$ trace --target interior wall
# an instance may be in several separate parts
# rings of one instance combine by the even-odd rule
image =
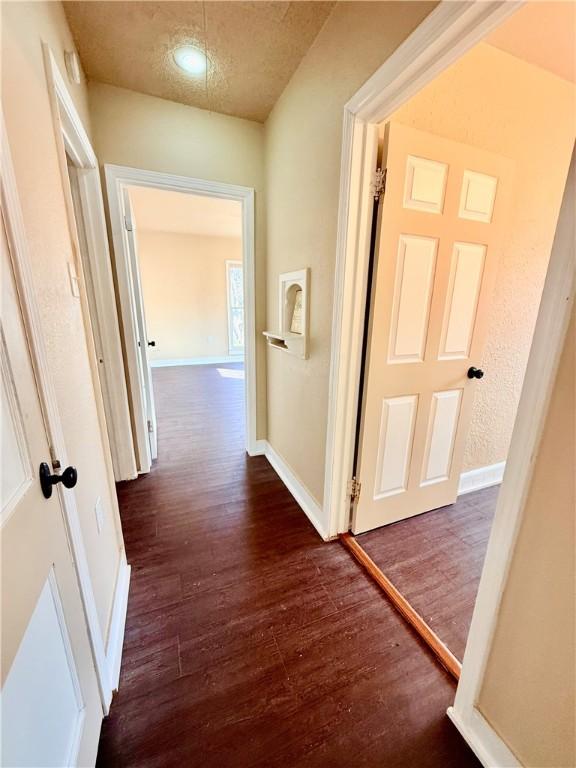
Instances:
[[[137,241],[148,336],[156,342],[156,346],[149,349],[149,360],[176,360],[217,357],[229,356],[226,260],[242,261],[242,238],[222,237],[142,230],[137,229]]]
[[[74,259],[42,51],[42,40],[51,47],[61,72],[65,73],[63,51],[75,48],[60,3],[44,2],[2,3],[2,104],[22,209],[43,332],[69,459],[77,466],[79,479],[75,493],[99,621],[105,638],[109,628],[122,538],[113,478],[110,473],[108,438],[102,431],[90,362],[91,348],[86,337],[80,300],[71,294],[68,266]],[[86,86],[84,82],[79,85],[66,83],[86,128],[90,132]],[[97,528],[95,507],[99,498],[104,518],[101,533]]]
[[[506,460],[524,376],[575,135],[576,88],[573,83],[484,43],[474,48],[396,112],[393,119],[404,124],[511,158],[515,164],[515,180],[507,234],[490,312],[491,319],[485,351],[479,365],[486,375],[475,389],[475,398],[465,452],[463,471]]]
[[[491,650],[477,707],[524,765],[545,768],[570,768],[576,764],[576,737],[574,713],[576,709],[576,617],[574,590],[576,575],[574,542],[576,537],[575,516],[576,503],[574,469],[576,462],[576,420],[575,379],[576,320],[574,311],[553,389],[519,533],[512,558]]]
[[[260,123],[222,115],[99,83],[89,83],[89,101],[95,149],[101,165],[109,163],[245,186],[255,188],[255,242],[256,310],[257,438],[266,436],[266,377],[265,346],[261,331],[265,329],[265,292],[266,284],[264,174],[264,129]]]
[[[301,360],[274,349],[268,350],[268,441],[320,505],[323,497],[333,300],[339,301],[333,294],[341,152],[343,109],[346,102],[432,10],[436,3],[418,2],[338,2],[275,106],[266,124],[267,254],[268,291],[267,330],[276,331],[278,322],[278,281],[280,273],[310,267],[310,358]],[[329,520],[321,521],[328,530]]]

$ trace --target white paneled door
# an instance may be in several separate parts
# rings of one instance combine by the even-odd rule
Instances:
[[[70,550],[58,492],[55,488],[50,498],[44,498],[39,481],[40,462],[50,462],[50,452],[20,304],[16,289],[6,229],[1,223],[2,314],[0,328],[2,473],[1,496],[1,733],[0,764],[11,768],[86,765],[94,762],[102,716],[102,707],[80,592]]]
[[[352,528],[355,534],[455,502],[475,388],[481,387],[482,353],[489,320],[489,305],[502,248],[513,169],[508,159],[396,123],[389,123],[385,133],[386,187],[379,214],[375,277],[372,298],[357,473],[361,488],[354,511]]]
[[[147,472],[150,468],[150,461],[156,459],[158,454],[157,441],[157,425],[151,367],[148,355],[148,346],[156,343],[148,338],[142,289],[135,223],[129,193],[124,190],[125,232],[129,257],[129,279],[130,303],[133,316],[136,337],[134,341],[137,346],[138,353],[137,357],[139,392],[143,409],[135,408],[135,421],[139,421],[139,414],[144,415],[144,423],[137,424],[136,432],[141,471]]]

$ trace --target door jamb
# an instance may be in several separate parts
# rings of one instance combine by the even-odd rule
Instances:
[[[523,5],[523,0],[491,0],[487,2],[459,3],[443,0],[345,105],[344,112],[334,294],[332,328],[327,437],[324,490],[324,512],[330,523],[329,533],[332,538],[348,530],[350,510],[348,487],[352,469],[361,359],[372,214],[372,180],[376,165],[379,124],[389,117],[403,104]]]
[[[244,282],[245,364],[246,451],[250,456],[262,453],[257,440],[256,409],[256,332],[255,309],[254,202],[254,189],[247,187],[183,176],[116,165],[105,164],[106,183],[119,292],[122,321],[126,340],[135,338],[133,317],[127,300],[128,274],[128,257],[124,233],[122,194],[125,187],[138,186],[239,201],[242,209],[242,238]],[[126,352],[129,366],[131,359],[134,370],[136,351],[135,345],[126,343]]]
[[[44,42],[42,46],[59,165],[70,236],[80,287],[80,299],[89,361],[100,428],[104,439],[103,446],[118,549],[118,562],[111,615],[107,629],[91,623],[90,614],[95,608],[92,586],[81,585],[87,605],[87,618],[94,649],[103,643],[107,672],[100,682],[104,713],[108,712],[113,691],[118,690],[131,568],[127,563],[114,479],[131,479],[137,476],[135,457],[131,440],[131,425],[119,330],[99,168],[97,159],[81,119],[50,47]],[[76,170],[77,189],[80,199],[82,221],[77,221],[66,159],[68,153]],[[82,227],[86,249],[87,281],[79,242],[78,227]],[[85,557],[81,551],[74,559]],[[84,578],[79,571],[79,582]],[[96,626],[99,634],[95,637]]]
[[[132,435],[127,387],[125,379],[121,344],[98,161],[50,47],[44,43],[43,50],[55,131],[57,140],[72,242],[76,253],[77,270],[84,283],[81,300],[88,296],[83,312],[88,338],[94,341],[95,354],[91,356],[91,364],[95,361],[95,375],[99,415],[103,410],[114,476],[117,481],[137,478],[137,472]],[[69,155],[77,172],[77,180],[83,222],[77,224],[83,226],[87,251],[85,255],[89,273],[87,279],[81,268],[83,263],[77,236],[74,210],[71,198],[67,193],[67,170],[65,162],[65,152]]]
[[[51,377],[47,350],[43,334],[39,308],[36,295],[27,239],[3,113],[0,110],[1,134],[0,148],[2,172],[0,176],[1,206],[10,246],[15,279],[22,310],[24,324],[30,348],[30,354],[35,375],[52,459],[58,458],[63,467],[69,464],[56,395]],[[112,689],[102,630],[100,626],[74,492],[65,490],[60,483],[57,487],[83,605],[104,715],[108,713],[112,697]]]
[[[362,344],[363,318],[366,305],[366,281],[370,242],[372,179],[375,170],[379,124],[524,4],[523,0],[455,3],[443,1],[345,105],[344,114],[332,336],[324,500],[331,536],[348,531],[350,510],[348,490],[353,458]],[[539,441],[574,296],[574,240],[570,233],[570,212],[563,202],[513,435],[509,457],[472,620],[471,638],[466,650],[454,705],[447,713],[484,765],[520,765],[514,755],[483,717],[476,706],[490,649],[508,568],[512,556]]]

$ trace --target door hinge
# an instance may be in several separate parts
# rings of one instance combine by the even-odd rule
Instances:
[[[374,173],[372,181],[372,190],[373,196],[375,200],[379,200],[383,195],[385,190],[386,182],[387,169],[378,168]]]
[[[152,426],[151,419],[150,421],[148,418],[147,423],[148,432],[151,433],[153,432],[153,428]]]
[[[354,476],[348,483],[348,494],[352,503],[354,503],[358,501],[361,489],[361,484],[359,480]]]
[[[133,230],[132,224],[130,220],[127,216],[124,216],[124,222],[125,228],[127,231],[132,232]]]

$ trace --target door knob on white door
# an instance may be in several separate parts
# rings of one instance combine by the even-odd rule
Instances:
[[[477,379],[481,379],[484,375],[484,371],[478,368],[472,366],[468,369],[467,374],[468,378],[471,379],[475,378]]]
[[[61,475],[55,474],[51,474],[50,467],[46,462],[41,462],[39,469],[39,475],[41,487],[43,494],[46,499],[50,498],[52,494],[52,486],[60,482],[67,488],[72,488],[76,485],[78,476],[76,468],[72,466],[66,468]]]

